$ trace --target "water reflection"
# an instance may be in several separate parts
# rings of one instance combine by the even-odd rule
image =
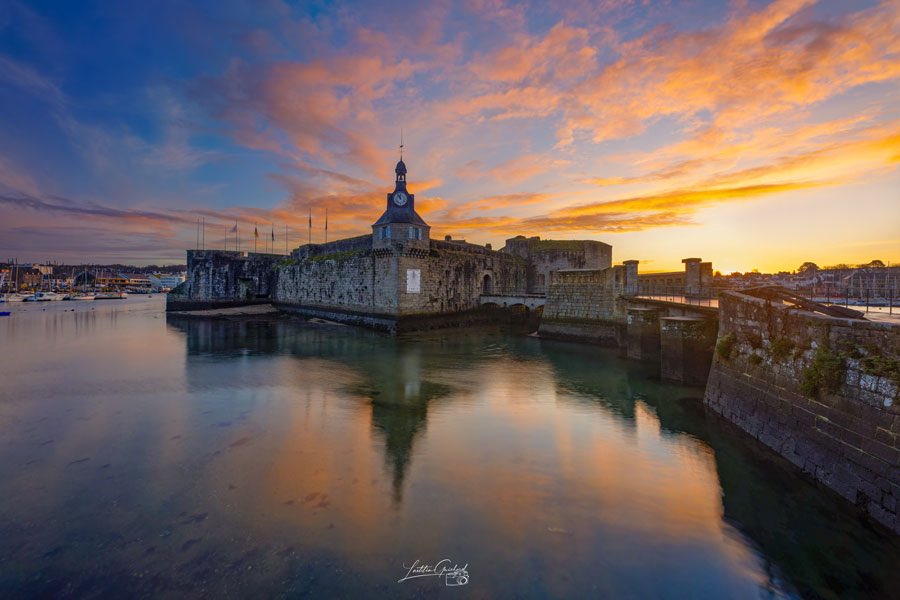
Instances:
[[[450,331],[394,339],[352,328],[289,323],[241,323],[162,319],[157,308],[134,306],[131,312],[45,315],[1,325],[0,349],[15,359],[0,366],[0,495],[0,596],[206,593],[214,595],[424,596],[441,588],[433,580],[397,584],[404,563],[446,557],[470,563],[470,592],[487,597],[757,597],[761,594],[835,597],[889,595],[896,578],[897,544],[862,526],[843,505],[771,461],[699,408],[692,389],[656,382],[646,368],[597,348],[549,342],[492,331]]]

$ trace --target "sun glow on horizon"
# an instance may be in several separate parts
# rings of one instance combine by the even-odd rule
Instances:
[[[306,241],[308,213],[313,215],[313,241],[323,241],[325,208],[329,216],[329,240],[368,233],[391,186],[399,129],[403,128],[410,189],[437,239],[447,234],[500,248],[513,235],[600,240],[614,245],[614,262],[637,258],[648,271],[678,270],[684,256],[701,256],[720,271],[791,271],[808,259],[821,264],[900,261],[900,5],[891,1],[838,4],[822,0],[753,0],[728,6],[709,1],[683,6],[612,1],[535,8],[508,1],[406,7],[401,22],[389,17],[397,11],[358,2],[339,7],[217,5],[209,10],[100,4],[51,12],[14,1],[0,19],[0,256],[85,262],[180,263],[195,240],[197,218],[204,217],[210,232],[267,222],[280,234],[287,225],[292,248]],[[83,36],[89,21],[98,35]],[[221,246],[222,234],[207,235]]]

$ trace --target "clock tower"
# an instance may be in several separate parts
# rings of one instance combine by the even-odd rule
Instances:
[[[407,168],[401,157],[395,169],[395,190],[387,194],[387,203],[386,210],[373,226],[373,249],[406,247],[428,249],[430,245],[429,240],[430,226],[415,212],[415,199],[414,194],[408,193],[406,185]]]

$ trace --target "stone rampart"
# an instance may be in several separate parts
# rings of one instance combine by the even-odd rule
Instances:
[[[520,236],[506,240],[504,252],[525,259],[527,263],[526,282],[528,293],[546,294],[555,273],[562,270],[577,269],[606,269],[612,265],[612,245],[592,240],[542,240],[538,237],[527,238]]]
[[[335,254],[340,253],[365,251],[372,248],[372,238],[371,234],[364,235],[343,239],[321,244],[306,244],[296,249],[291,252],[291,258],[297,260],[304,260],[318,256]]]
[[[542,337],[588,341],[608,345],[622,345],[624,341],[625,315],[624,308],[618,300],[624,278],[624,268],[617,267],[604,269],[562,270],[555,273],[549,289],[538,334]]]
[[[900,533],[897,506],[900,501],[900,345],[900,327],[888,323],[827,317],[803,311],[772,301],[728,291],[720,295],[720,323],[717,345],[705,395],[705,404],[894,531]]]
[[[441,317],[441,322],[447,321],[447,315],[480,310],[480,297],[486,288],[500,294],[515,294],[524,291],[525,266],[522,260],[473,245],[448,243],[437,244],[429,251],[407,247],[398,243],[393,247],[374,250],[351,250],[315,255],[305,260],[292,260],[280,266],[274,299],[278,307],[297,313],[392,331],[403,330],[405,321],[425,326],[427,317]],[[471,321],[472,315],[467,315],[463,321]]]
[[[287,257],[282,255],[236,252],[217,250],[187,250],[187,271],[185,281],[167,296],[167,311],[194,310],[245,305],[270,302],[275,286],[276,273],[274,266]]]

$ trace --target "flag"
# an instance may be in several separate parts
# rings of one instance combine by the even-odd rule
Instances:
[[[325,212],[325,230],[327,233],[328,227],[328,212],[326,207]]]
[[[230,233],[237,233],[237,223],[235,223],[235,225],[231,228]]]
[[[254,234],[255,238],[259,238],[258,228],[255,225],[254,230]]]
[[[310,229],[312,226],[311,209],[310,207],[309,211],[308,224]]]
[[[272,226],[271,237],[271,241],[275,242],[274,225],[272,225]]]

